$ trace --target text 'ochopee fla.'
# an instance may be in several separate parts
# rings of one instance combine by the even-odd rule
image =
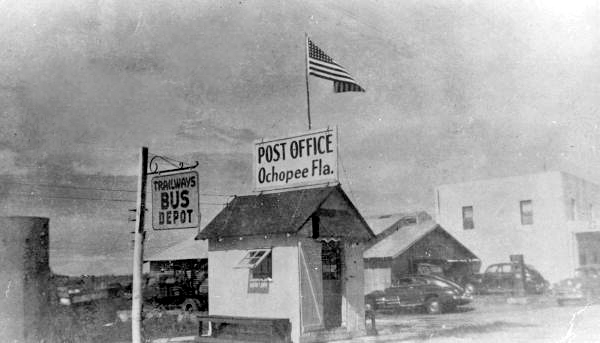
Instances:
[[[334,128],[314,131],[289,137],[257,141],[254,146],[254,182],[255,190],[263,190],[292,187],[313,184],[317,184],[337,181],[337,130]]]

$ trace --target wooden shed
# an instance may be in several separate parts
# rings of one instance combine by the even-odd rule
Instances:
[[[154,303],[164,306],[171,306],[195,310],[206,310],[208,301],[208,245],[206,241],[198,241],[192,237],[144,259],[144,262],[149,263],[149,277],[145,286],[147,295]]]
[[[198,234],[197,239],[208,239],[209,281],[209,316],[203,319],[211,322],[211,341],[222,339],[232,341],[260,340],[278,331],[281,341],[312,342],[351,337],[365,334],[363,282],[364,271],[362,254],[365,242],[375,237],[367,224],[339,185],[332,186],[236,197]]]
[[[192,237],[157,253],[148,257],[144,258],[144,262],[149,264],[149,270],[151,274],[156,274],[168,271],[183,269],[188,269],[189,265],[202,264],[206,264],[208,257],[208,245],[206,241],[200,241],[196,240]]]
[[[404,275],[416,273],[428,273],[441,274],[445,277],[460,282],[462,278],[479,269],[480,265],[479,259],[468,249],[445,230],[438,224],[430,219],[407,224],[404,216],[404,223],[392,222],[386,230],[382,230],[375,243],[364,251],[365,273],[365,294],[390,287],[397,279]]]

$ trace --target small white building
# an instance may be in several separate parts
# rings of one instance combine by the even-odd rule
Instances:
[[[372,231],[339,185],[236,197],[198,234],[197,239],[208,240],[209,282],[209,320],[214,326],[211,338],[200,337],[209,341],[247,341],[265,334],[260,327],[272,319],[274,331],[286,331],[280,323],[289,323],[289,333],[284,335],[294,342],[317,342],[351,337],[365,334],[363,253],[365,242],[375,237]]]
[[[523,254],[526,262],[540,271],[545,278],[552,282],[572,275],[575,268],[581,265],[600,263],[600,226],[598,222],[600,211],[600,186],[567,173],[554,171],[527,175],[499,178],[444,185],[437,187],[435,196],[436,208],[436,221],[480,258],[484,268],[490,264],[509,261],[509,254]]]

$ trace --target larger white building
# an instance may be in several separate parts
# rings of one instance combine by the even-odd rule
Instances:
[[[581,265],[600,264],[600,186],[575,176],[562,172],[543,172],[543,173],[442,185],[436,188],[436,221],[482,260],[482,267],[499,262],[508,262],[510,254],[523,254],[527,264],[531,264],[543,274],[549,281],[554,282],[573,274],[574,269]]]

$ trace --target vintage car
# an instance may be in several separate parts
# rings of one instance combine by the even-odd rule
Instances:
[[[438,314],[444,311],[450,311],[461,305],[469,304],[473,299],[471,294],[459,285],[451,281],[435,275],[409,275],[399,278],[392,286],[382,291],[375,291],[365,296],[365,301],[368,310],[396,310],[406,308],[424,308],[427,313],[432,314]]]
[[[475,275],[470,278],[469,283],[473,285],[476,293],[484,294],[503,293],[508,293],[513,292],[518,276],[514,271],[511,263],[500,263],[494,264],[487,267],[484,273]],[[548,281],[544,279],[542,275],[531,265],[525,265],[525,283],[524,281],[525,292],[529,294],[541,294],[547,291],[550,285]]]
[[[553,293],[556,299],[557,303],[561,306],[567,303],[576,302],[591,303],[600,300],[600,265],[588,265],[575,269],[575,277],[562,280],[553,286]]]

